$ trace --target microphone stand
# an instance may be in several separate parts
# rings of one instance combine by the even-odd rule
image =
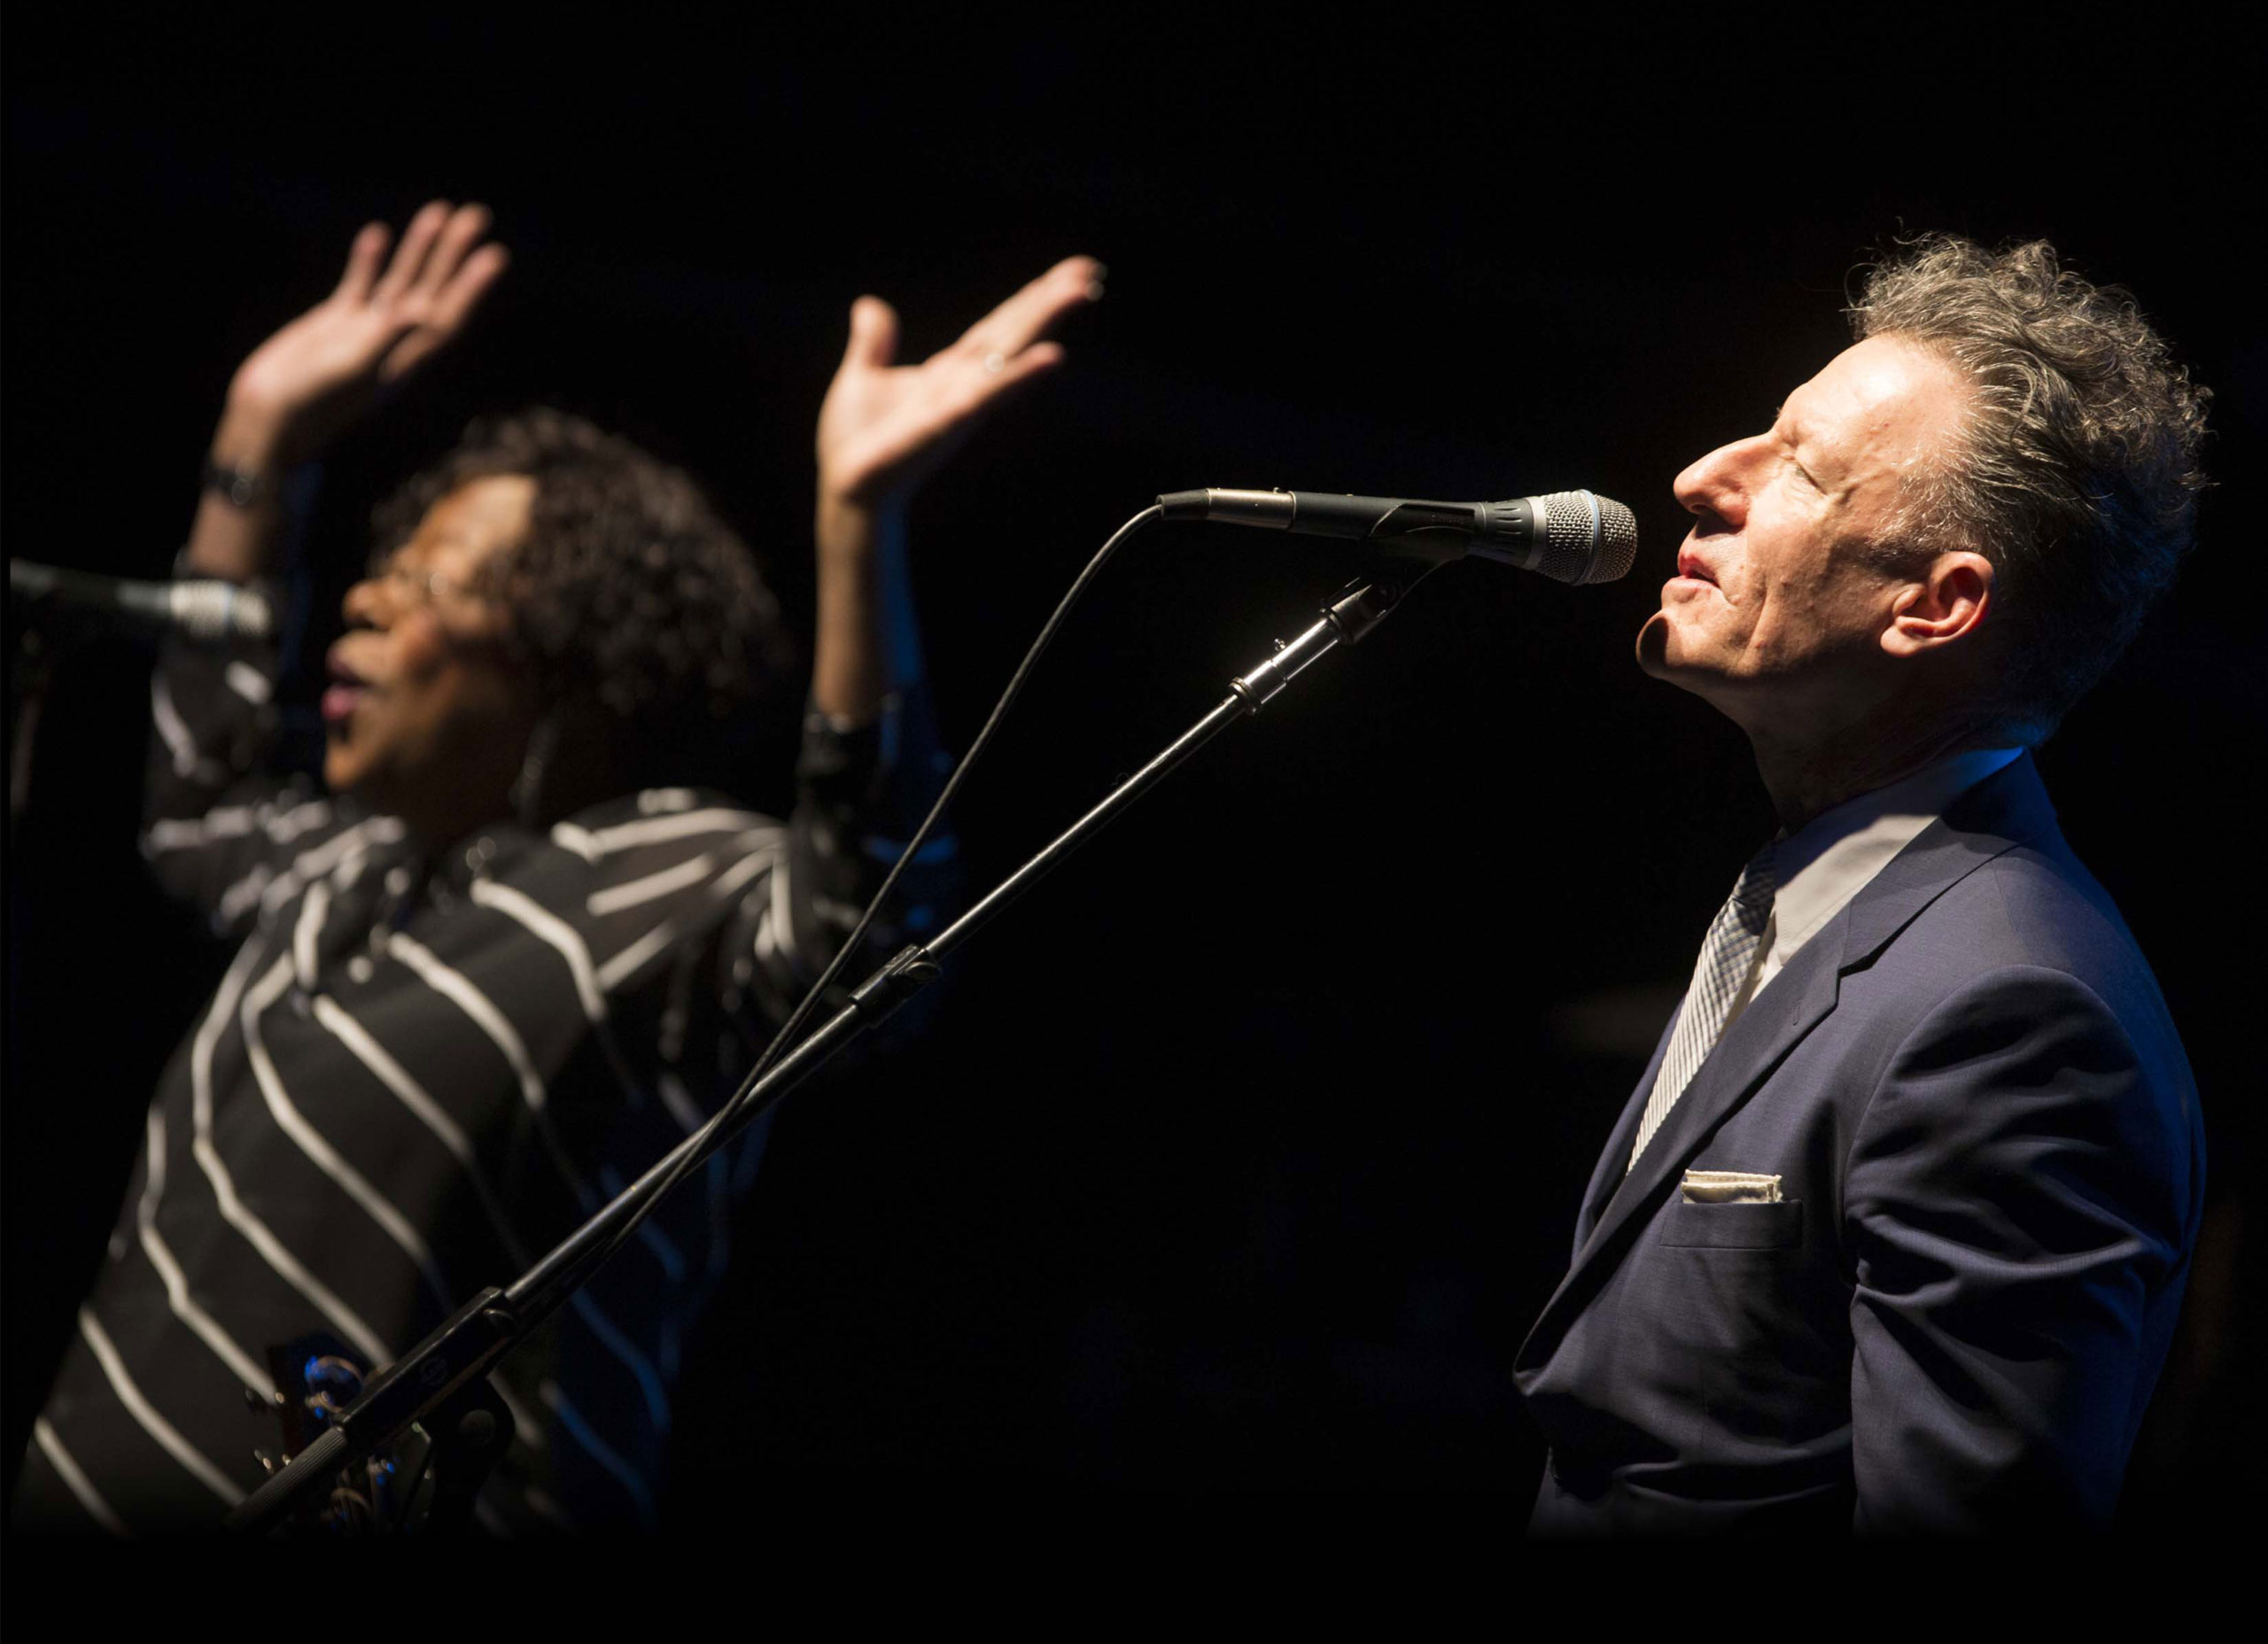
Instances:
[[[7,702],[10,718],[8,841],[12,847],[18,826],[27,808],[35,739],[56,662],[53,642],[28,622],[12,640],[7,673]]]
[[[1310,627],[1231,684],[1230,695],[933,939],[905,947],[852,990],[848,1004],[789,1050],[742,1097],[727,1122],[689,1136],[509,1285],[482,1291],[402,1358],[377,1373],[330,1425],[229,1514],[224,1526],[238,1532],[267,1531],[327,1500],[341,1470],[359,1467],[416,1424],[431,1439],[435,1482],[454,1506],[449,1520],[461,1524],[482,1477],[509,1446],[511,1417],[485,1377],[518,1341],[568,1301],[684,1157],[691,1156],[680,1181],[856,1036],[885,1019],[939,973],[941,962],[1030,886],[1235,720],[1254,712],[1321,655],[1367,635],[1413,584],[1446,558],[1410,544],[1406,557],[1379,574],[1358,578]]]

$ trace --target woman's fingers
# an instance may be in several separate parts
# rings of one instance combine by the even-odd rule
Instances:
[[[899,333],[898,315],[889,303],[874,296],[862,296],[851,306],[849,332],[842,368],[885,368],[894,364]]]
[[[981,372],[972,406],[979,407],[990,404],[1018,384],[1060,365],[1066,356],[1062,345],[1049,340],[1033,344],[1011,357],[996,352],[981,357],[977,368]]]
[[[1061,261],[1023,287],[969,329],[955,347],[982,357],[993,353],[1013,358],[1071,312],[1100,299],[1105,267],[1092,257],[1076,256]]]
[[[372,221],[359,230],[352,242],[346,266],[334,297],[357,302],[366,300],[377,279],[384,256],[392,237],[390,228],[383,222]]]
[[[421,208],[406,229],[392,260],[370,292],[371,301],[387,304],[399,299],[417,277],[450,215],[448,203],[436,200]]]
[[[897,313],[878,298],[862,297],[853,306],[843,363],[821,413],[818,442],[823,484],[844,495],[879,494],[909,487],[967,435],[992,406],[1025,383],[1060,365],[1066,355],[1061,345],[1039,338],[1063,314],[1099,298],[1102,266],[1088,257],[1066,260],[1011,297],[953,345],[916,366],[892,368],[900,337]]]
[[[492,244],[477,248],[433,297],[423,315],[384,358],[381,375],[387,380],[396,379],[453,338],[473,310],[509,266],[509,255],[503,245]]]
[[[492,226],[492,215],[484,206],[468,203],[448,214],[435,239],[432,249],[409,290],[411,297],[434,301],[459,272],[471,250]]]
[[[480,246],[466,258],[435,296],[428,324],[446,333],[456,330],[509,265],[509,253],[505,246],[493,243]]]

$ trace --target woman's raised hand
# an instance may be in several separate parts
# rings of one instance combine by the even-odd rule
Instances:
[[[434,201],[416,213],[387,258],[392,235],[381,222],[367,225],[354,237],[343,278],[330,297],[277,331],[249,355],[233,378],[215,456],[246,469],[284,465],[311,457],[363,411],[379,389],[400,379],[454,337],[508,265],[505,248],[483,240],[492,223],[486,207]]]
[[[871,509],[904,497],[944,458],[989,408],[1014,388],[1056,366],[1064,356],[1060,345],[1042,338],[1064,315],[1100,298],[1104,268],[1094,259],[1067,258],[1012,296],[949,346],[915,366],[896,364],[899,319],[888,302],[864,296],[852,306],[849,345],[821,408],[816,440],[822,502]]]

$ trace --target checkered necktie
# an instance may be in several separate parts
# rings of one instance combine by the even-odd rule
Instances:
[[[1773,846],[1768,845],[1744,867],[1731,895],[1710,927],[1664,1060],[1643,1114],[1627,1168],[1632,1167],[1720,1038],[1734,1003],[1741,997],[1758,959],[1774,901]]]

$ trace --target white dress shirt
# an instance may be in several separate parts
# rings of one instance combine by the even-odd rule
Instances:
[[[2021,756],[2022,748],[1967,751],[1941,760],[1904,779],[1837,805],[1780,842],[1773,858],[1777,890],[1761,946],[1763,955],[1746,989],[1726,1020],[1728,1028],[1754,997],[1851,899],[1961,795]]]

